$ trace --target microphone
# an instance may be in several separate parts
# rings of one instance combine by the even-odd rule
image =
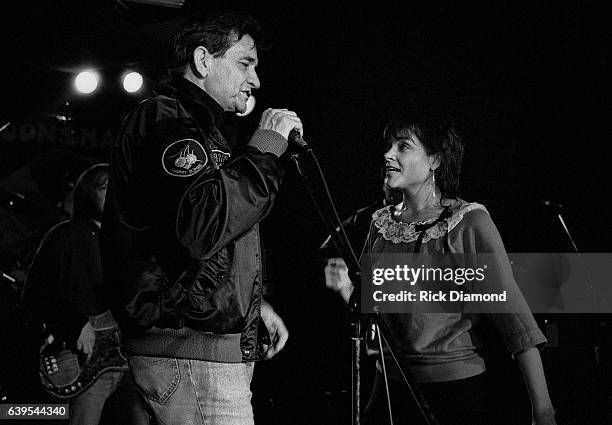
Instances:
[[[301,134],[298,130],[294,128],[290,132],[288,136],[288,143],[290,148],[294,148],[292,150],[300,152],[302,151],[306,152],[311,150],[310,146],[304,141]]]
[[[563,205],[553,202],[549,200],[541,200],[540,203],[545,206],[550,207],[561,209],[563,208]]]

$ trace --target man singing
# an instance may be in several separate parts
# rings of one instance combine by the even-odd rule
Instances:
[[[302,122],[294,112],[283,109],[268,109],[263,113],[258,127],[241,155],[234,155],[221,132],[224,111],[245,112],[251,92],[261,86],[257,73],[260,26],[254,18],[244,13],[218,13],[192,19],[179,27],[174,36],[170,68],[171,78],[159,84],[153,97],[143,102],[126,117],[111,157],[111,174],[106,208],[102,228],[102,251],[105,280],[115,293],[115,315],[123,330],[130,363],[137,384],[161,424],[253,424],[250,386],[254,361],[271,357],[282,349],[288,337],[288,332],[281,319],[262,298],[263,281],[258,223],[270,213],[283,173],[278,159],[286,151],[289,132],[294,128],[302,133]]]

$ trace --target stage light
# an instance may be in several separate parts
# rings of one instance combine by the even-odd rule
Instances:
[[[126,92],[130,93],[134,93],[140,90],[143,84],[143,78],[141,74],[137,72],[128,72],[123,78],[123,87]]]
[[[89,94],[96,90],[98,83],[99,78],[97,74],[93,71],[88,70],[80,72],[75,78],[74,84],[77,91],[84,94]]]
[[[243,117],[249,115],[254,109],[256,101],[254,96],[252,94],[247,100],[246,106],[246,110],[242,113],[236,113],[237,116]]]

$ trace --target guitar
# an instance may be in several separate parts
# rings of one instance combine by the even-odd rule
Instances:
[[[122,351],[120,343],[120,334],[117,328],[108,329],[95,331],[96,337],[91,358],[87,361],[87,356],[80,351],[68,349],[64,343],[59,349],[52,344],[44,346],[39,357],[39,377],[44,389],[54,397],[64,400],[73,398],[81,394],[93,384],[99,376],[108,371],[128,371],[127,357]]]

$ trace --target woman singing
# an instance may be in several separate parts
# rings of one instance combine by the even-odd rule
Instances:
[[[500,282],[515,293],[519,294],[500,234],[483,205],[464,201],[458,197],[459,178],[464,150],[460,139],[452,126],[439,118],[416,113],[404,115],[387,123],[382,136],[388,149],[384,156],[386,168],[385,185],[404,194],[402,202],[379,209],[373,215],[365,252],[371,254],[445,254],[485,253],[493,256],[500,265],[496,270]],[[381,314],[388,327],[433,413],[441,425],[468,425],[501,423],[505,412],[490,412],[490,385],[485,374],[485,365],[475,327],[483,315],[462,312],[442,313],[423,313]],[[555,425],[554,412],[548,392],[539,351],[546,341],[521,295],[512,301],[511,313],[486,315],[501,335],[509,352],[518,363],[531,399],[533,420],[536,425]],[[401,380],[389,353],[385,352],[395,424],[416,423],[419,417],[408,388]],[[365,412],[364,424],[388,423],[386,395],[379,360],[372,394]],[[339,292],[347,302],[353,290],[343,259],[330,259],[325,269],[327,287]]]

